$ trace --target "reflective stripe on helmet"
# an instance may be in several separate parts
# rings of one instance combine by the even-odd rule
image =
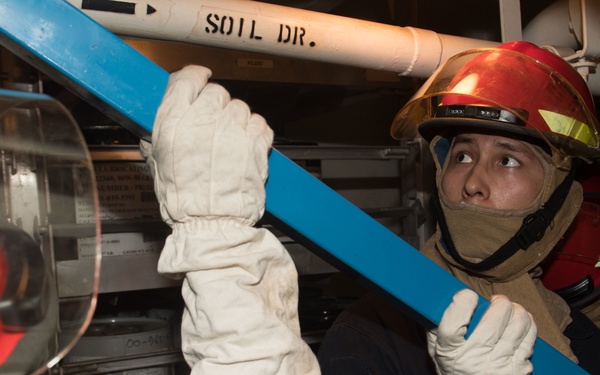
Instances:
[[[592,131],[588,125],[575,119],[561,114],[546,110],[539,110],[539,113],[546,122],[549,128],[554,132],[577,140],[587,145],[594,146],[598,144],[598,134]]]

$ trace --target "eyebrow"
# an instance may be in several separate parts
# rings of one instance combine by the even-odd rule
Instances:
[[[457,135],[454,140],[454,142],[455,144],[460,143],[468,144],[473,143],[475,142],[473,138],[465,135]]]
[[[516,144],[512,142],[507,142],[499,140],[494,140],[494,146],[498,147],[507,151],[522,154],[530,158],[534,158],[535,157],[531,151],[527,148],[520,145],[521,144]],[[463,135],[459,135],[455,137],[455,144],[471,144],[475,143],[475,139],[469,136]]]

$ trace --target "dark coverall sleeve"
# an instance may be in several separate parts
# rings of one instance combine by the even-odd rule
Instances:
[[[435,374],[432,363],[427,353],[425,330],[398,310],[376,296],[368,294],[343,311],[328,331],[319,349],[318,357],[323,375],[394,375],[420,375]]]

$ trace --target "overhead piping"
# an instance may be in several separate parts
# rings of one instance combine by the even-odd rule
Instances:
[[[524,39],[545,47],[561,56],[575,67],[586,80],[592,94],[600,95],[600,76],[595,73],[600,52],[600,0],[559,0],[548,7],[532,20],[525,28],[523,32]]]
[[[67,0],[116,35],[183,42],[194,44],[275,55],[398,73],[402,75],[426,78],[445,60],[455,54],[471,48],[496,46],[500,43],[462,37],[439,34],[432,31],[409,27],[402,27],[253,1],[235,0],[147,0],[143,2],[130,3],[105,0]],[[129,6],[114,7],[115,3]]]

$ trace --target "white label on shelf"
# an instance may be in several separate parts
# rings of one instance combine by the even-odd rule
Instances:
[[[95,217],[96,211],[94,207],[94,200],[91,180],[90,178],[90,174],[80,168],[76,168],[73,170],[74,192],[74,198],[76,218],[76,223],[94,223],[96,219]]]
[[[107,221],[129,219],[160,218],[159,206],[154,191],[153,180],[148,166],[143,162],[103,162],[94,164],[100,209],[100,220]],[[93,207],[89,207],[86,201],[76,198],[76,219],[78,223],[90,222],[93,214]]]
[[[101,221],[110,221],[140,219],[160,219],[159,206],[154,191],[153,181],[150,170],[146,163],[141,161],[111,161],[94,163],[94,169],[100,209],[99,215]],[[164,245],[165,233],[120,233],[102,234],[101,239],[102,256],[141,255],[159,252]],[[89,223],[94,221],[94,210],[92,201],[82,196],[89,187],[82,185],[84,180],[76,176],[75,201],[76,219],[77,223]],[[89,259],[95,257],[95,240],[91,238],[78,239],[79,259]]]
[[[142,255],[160,252],[164,244],[166,234],[162,233],[129,233],[103,234],[101,237],[101,249],[103,257],[111,256],[136,255]],[[95,257],[95,244],[93,239],[79,239],[79,259],[89,259]]]

